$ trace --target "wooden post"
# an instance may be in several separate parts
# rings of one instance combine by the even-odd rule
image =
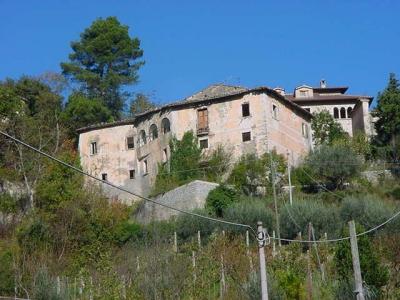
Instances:
[[[60,295],[61,293],[61,285],[60,278],[61,277],[57,276],[57,295]]]
[[[195,251],[192,251],[192,259],[193,275],[193,285],[195,285],[197,279],[196,270],[196,262]]]
[[[289,150],[287,153],[287,163],[288,175],[289,191],[289,202],[292,207],[293,200],[292,197],[292,193],[291,176],[291,169],[289,161]]]
[[[355,224],[353,220],[348,222],[349,226],[350,238],[353,267],[355,283],[355,292],[357,299],[358,300],[365,300],[364,295],[362,281],[361,271],[360,267],[359,254],[357,240]]]
[[[275,232],[273,229],[272,236],[273,236],[272,243],[273,248],[272,251],[272,256],[275,257],[277,253],[276,250],[276,244],[275,240],[276,236],[275,237]]]
[[[307,280],[308,298],[310,300],[312,300],[312,277],[311,258],[311,243],[308,243],[309,248],[307,251]],[[312,234],[311,233],[311,223],[309,223],[308,226],[308,239],[310,242]]]
[[[278,242],[279,247],[281,247],[280,232],[280,225],[278,209],[277,201],[277,197],[275,183],[275,168],[272,156],[272,154],[270,151],[270,161],[271,175],[272,185],[274,204],[275,217],[276,225],[276,231],[278,239],[279,239]]]
[[[262,300],[268,300],[268,289],[267,282],[266,263],[265,254],[264,249],[266,241],[265,238],[265,234],[264,230],[262,226],[262,222],[259,221],[257,224],[257,238],[259,245],[259,254],[260,272],[261,286]]]
[[[198,245],[199,250],[201,247],[201,234],[199,230],[197,233]]]
[[[177,238],[177,234],[178,233],[174,232],[174,252],[177,253],[178,251]]]
[[[251,255],[249,248],[250,247],[249,242],[249,232],[250,231],[246,230],[246,248],[247,248],[246,252],[249,259],[249,263],[251,272],[253,273],[254,269],[253,263]]]
[[[223,255],[221,255],[221,276],[220,293],[220,298],[223,299],[226,291],[225,273],[224,270],[224,262]]]

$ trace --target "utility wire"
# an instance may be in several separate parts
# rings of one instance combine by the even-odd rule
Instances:
[[[176,211],[189,215],[209,220],[214,222],[223,223],[229,225],[237,226],[247,228],[249,228],[253,233],[256,237],[256,232],[250,225],[238,223],[233,222],[214,218],[187,211],[174,207],[155,201],[147,197],[145,197],[118,186],[114,184],[96,177],[88,173],[57,158],[34,147],[0,130],[0,134],[28,148],[33,151],[38,153],[66,167],[70,168],[79,173],[85,176],[87,176],[97,181],[134,196],[157,205]]]
[[[155,201],[151,199],[132,192],[109,182],[100,179],[84,171],[61,160],[38,149],[14,137],[13,137],[2,131],[0,131],[0,134],[44,156],[81,174],[89,177],[97,181],[110,186],[114,188],[125,192],[139,198],[157,205],[173,210],[189,215],[201,218],[215,222],[246,228],[249,228],[255,236],[257,236],[256,232],[250,225],[238,223],[233,222],[214,218],[187,211],[177,208]],[[340,238],[320,240],[298,240],[273,237],[269,237],[272,239],[289,242],[310,243],[316,243],[337,242],[351,239],[349,236]],[[400,215],[400,209],[398,212],[382,223],[366,231],[357,234],[356,236],[362,236],[379,229]]]

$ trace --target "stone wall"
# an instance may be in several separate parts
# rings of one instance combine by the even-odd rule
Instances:
[[[164,204],[187,211],[191,211],[198,208],[204,208],[206,201],[206,199],[210,191],[216,188],[219,184],[198,180],[196,180],[156,197],[154,200],[160,203]],[[146,224],[154,220],[160,221],[161,220],[167,220],[179,214],[179,212],[149,202],[145,202],[140,207],[135,217],[138,222]]]

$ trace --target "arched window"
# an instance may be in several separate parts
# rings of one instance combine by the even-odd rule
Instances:
[[[337,119],[339,118],[339,111],[337,107],[335,107],[334,110],[334,118]]]
[[[169,132],[170,132],[170,122],[168,118],[164,118],[163,120],[162,118],[161,127],[162,133],[165,134]]]
[[[154,140],[158,138],[158,129],[156,125],[154,124],[153,123],[150,127],[149,132],[149,139],[150,141]]]
[[[144,130],[141,130],[139,136],[139,145],[142,146],[147,143],[147,139],[146,134]]]
[[[348,107],[347,110],[347,117],[350,118],[351,118],[352,108],[353,107]]]
[[[346,118],[346,110],[343,106],[340,110],[340,118]]]

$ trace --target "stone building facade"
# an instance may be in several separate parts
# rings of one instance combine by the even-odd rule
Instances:
[[[275,90],[265,87],[249,89],[224,85],[212,85],[207,88],[181,101],[148,111],[130,119],[112,123],[95,125],[79,129],[79,148],[82,167],[91,174],[142,195],[148,195],[155,181],[159,163],[167,162],[170,154],[169,141],[173,135],[180,140],[185,132],[190,130],[197,134],[199,145],[204,151],[211,151],[221,145],[231,152],[234,160],[247,153],[263,154],[274,149],[281,154],[290,154],[291,163],[296,165],[312,146],[310,130],[311,113]],[[130,196],[118,191],[108,189],[105,184],[105,189],[110,196],[125,200],[135,200]]]

